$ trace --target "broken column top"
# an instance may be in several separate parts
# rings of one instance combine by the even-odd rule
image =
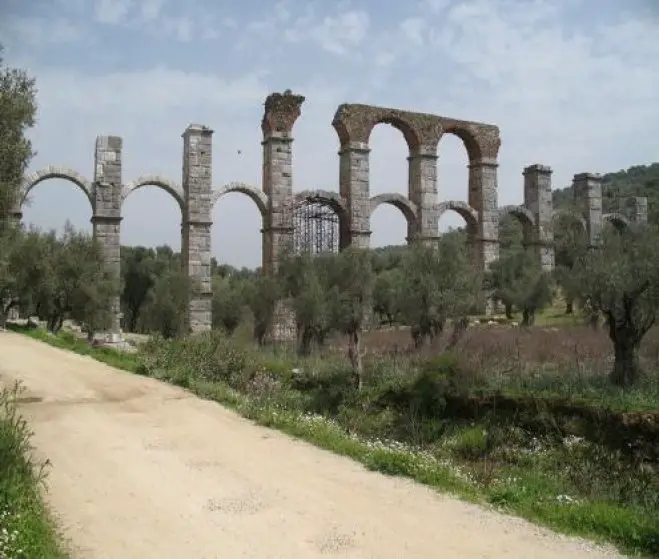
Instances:
[[[215,133],[211,128],[201,124],[190,123],[186,128],[182,136],[191,135],[202,135],[206,134],[209,135]]]

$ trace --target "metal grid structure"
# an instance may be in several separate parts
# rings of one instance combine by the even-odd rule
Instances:
[[[339,251],[339,218],[335,211],[325,203],[312,200],[308,200],[297,206],[294,211],[294,233],[293,246],[296,254],[307,253],[316,254]]]

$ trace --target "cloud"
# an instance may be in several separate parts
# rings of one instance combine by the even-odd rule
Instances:
[[[95,18],[98,23],[113,25],[124,22],[133,4],[132,0],[96,0],[95,7]]]
[[[53,45],[79,42],[88,36],[82,27],[63,17],[47,18],[7,14],[0,24],[0,31],[3,36],[3,42],[7,41],[21,48],[28,46],[38,48]]]
[[[181,132],[192,121],[214,127],[214,185],[240,180],[257,185],[261,182],[260,120],[263,100],[269,91],[290,87],[308,97],[294,131],[294,189],[338,189],[338,141],[330,121],[339,102],[364,102],[499,124],[502,140],[499,162],[499,204],[522,202],[522,167],[536,162],[553,166],[555,188],[568,185],[574,172],[605,172],[657,159],[656,124],[659,120],[659,40],[659,20],[622,10],[605,0],[600,11],[591,13],[588,2],[560,0],[425,0],[400,6],[400,14],[389,20],[376,1],[334,5],[287,0],[271,4],[251,18],[239,6],[230,9],[192,8],[178,14],[154,0],[150,5],[133,3],[123,15],[117,6],[107,11],[132,41],[128,48],[116,45],[126,58],[139,54],[140,70],[129,72],[119,66],[84,68],[74,59],[63,66],[47,63],[36,42],[26,41],[21,52],[39,86],[39,123],[33,135],[39,154],[33,165],[64,164],[91,175],[94,137],[99,133],[124,136],[124,178],[129,181],[140,174],[160,173],[180,182]],[[214,243],[220,257],[236,264],[258,264],[260,253],[259,217],[253,205],[236,194],[222,201],[215,212]],[[138,192],[129,201],[124,227],[127,242],[178,244],[177,210],[164,193]],[[374,193],[406,191],[407,152],[401,134],[383,125],[376,128],[371,141],[371,186]],[[440,200],[467,199],[466,154],[458,139],[447,137],[440,143],[438,168]],[[371,222],[376,242],[401,242],[406,233],[403,219],[393,210],[378,210]],[[33,209],[37,218],[47,223],[70,210],[40,190]],[[180,40],[155,45],[144,29]],[[72,27],[85,28],[84,21],[69,20]],[[441,223],[459,225],[459,217]],[[90,34],[99,28],[87,24]]]

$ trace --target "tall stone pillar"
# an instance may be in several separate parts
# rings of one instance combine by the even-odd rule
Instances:
[[[437,182],[437,161],[436,146],[421,146],[412,150],[408,158],[409,166],[409,200],[417,206],[417,222],[414,228],[408,226],[408,242],[413,242],[414,240],[431,241],[437,240],[439,236],[439,216],[437,210],[438,187]]]
[[[340,147],[339,156],[340,171],[339,176],[339,186],[340,194],[346,202],[347,213],[341,221],[340,244],[342,249],[351,246],[359,248],[368,248],[370,244],[370,219],[369,164],[370,149],[367,143],[350,141]]]
[[[586,233],[589,244],[589,246],[594,247],[599,243],[603,225],[602,212],[602,182],[600,174],[586,173],[575,174],[573,178],[573,193],[575,202],[586,222]]]
[[[524,179],[524,205],[534,217],[535,225],[531,234],[530,245],[543,269],[547,271],[552,271],[554,267],[553,218],[552,186],[551,179],[552,171],[549,166],[535,164],[525,168],[523,173]]]
[[[92,190],[93,202],[93,212],[92,221],[94,238],[100,243],[104,256],[106,268],[119,282],[120,278],[120,234],[122,191],[122,138],[117,136],[98,136],[96,140],[95,155],[94,182]],[[118,294],[111,303],[114,318],[111,330],[111,334],[120,335],[120,298]]]
[[[273,93],[266,98],[264,113],[261,124],[263,137],[262,145],[263,149],[262,179],[263,189],[268,198],[268,207],[264,221],[263,236],[263,273],[271,275],[277,273],[283,254],[293,249],[294,224],[293,219],[293,161],[292,146],[293,140],[292,129],[300,113],[305,97],[287,91],[283,93]],[[269,336],[272,341],[281,341],[295,339],[297,333],[294,313],[289,305],[282,301],[277,307],[270,329]]]
[[[479,219],[477,236],[474,240],[475,245],[474,250],[478,259],[477,263],[481,271],[486,271],[494,260],[498,259],[499,252],[498,236],[499,216],[497,190],[498,186],[497,177],[497,171],[498,165],[495,159],[482,159],[469,162],[469,205],[478,212]]]
[[[268,198],[268,210],[264,221],[263,236],[263,269],[265,274],[273,274],[277,271],[281,256],[287,250],[292,249],[294,228],[293,219],[293,166],[292,145],[293,141],[292,130],[295,122],[301,113],[301,107],[305,99],[304,96],[285,92],[284,94],[274,93],[268,96],[265,102],[265,109],[262,121],[263,145],[262,183],[264,192]]]
[[[210,330],[212,325],[211,243],[212,210],[212,138],[213,130],[200,124],[190,124],[182,135],[183,139],[183,174],[182,179],[184,194],[184,212],[182,224],[182,251],[183,269],[192,282],[187,319],[189,329],[193,333]]]

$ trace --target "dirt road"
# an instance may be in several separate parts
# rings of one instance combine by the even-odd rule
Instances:
[[[544,558],[619,557],[615,553],[578,540],[561,537],[521,521],[448,498],[409,481],[366,471],[358,464],[251,423],[215,403],[203,401],[178,388],[116,370],[94,361],[11,333],[0,333],[0,383],[20,379],[28,389],[22,408],[35,433],[34,443],[40,456],[52,461],[47,498],[75,552],[75,558],[146,559],[260,558],[307,559],[318,557],[397,559],[420,558]]]

